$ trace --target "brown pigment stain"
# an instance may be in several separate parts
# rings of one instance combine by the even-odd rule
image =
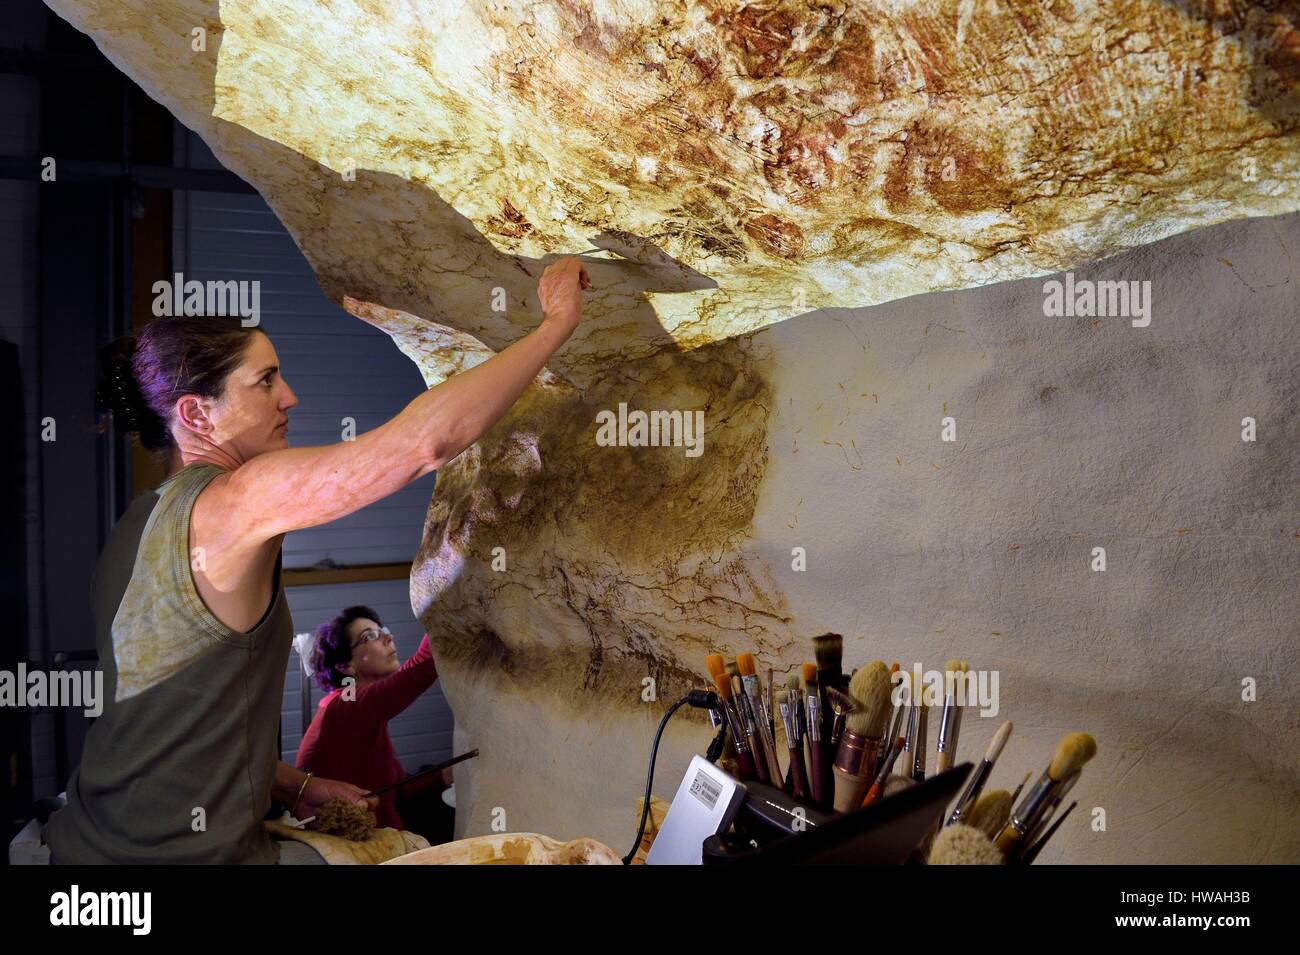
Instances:
[[[583,395],[568,387],[533,384],[490,434],[439,473],[420,552],[413,567],[413,602],[429,599],[421,618],[442,665],[527,696],[541,693],[547,702],[585,710],[616,705],[637,708],[644,677],[654,677],[659,699],[675,699],[703,681],[703,657],[713,650],[752,651],[769,660],[790,642],[787,606],[766,569],[738,550],[748,536],[767,460],[766,434],[771,393],[751,344],[734,339],[684,353],[667,351],[613,368]],[[601,447],[595,443],[597,411],[617,411],[621,401],[631,410],[705,412],[704,451],[699,457],[686,457],[684,447]],[[439,596],[415,594],[437,576],[441,553],[450,547],[465,560],[457,578]],[[493,548],[505,548],[506,571],[492,570]]]

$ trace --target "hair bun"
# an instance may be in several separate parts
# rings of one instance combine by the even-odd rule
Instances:
[[[112,413],[114,422],[119,431],[140,433],[150,412],[145,405],[136,381],[132,362],[137,342],[133,336],[125,336],[110,343],[101,352],[101,379],[97,392],[97,399],[101,408]]]
[[[114,393],[113,406],[115,413],[120,410],[129,421],[123,422],[128,425],[127,430],[139,432],[142,402],[134,376],[132,366],[129,360],[118,360],[113,363],[110,370],[110,380]]]

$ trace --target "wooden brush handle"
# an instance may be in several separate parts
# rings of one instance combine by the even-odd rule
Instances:
[[[402,779],[375,790],[365,793],[366,797],[382,795],[399,787],[421,778],[450,767],[456,764],[479,755],[479,751],[477,748],[471,751],[452,758],[441,763],[424,768]]]
[[[826,809],[828,805],[829,790],[827,777],[828,751],[821,741],[810,741],[811,768],[810,787],[813,802],[820,808]]]
[[[773,785],[779,785],[779,780],[770,780],[767,760],[763,748],[761,733],[756,731],[749,741],[755,769],[755,776],[759,781]]]
[[[833,807],[835,812],[842,813],[847,813],[859,807],[870,782],[870,778],[847,773],[837,765],[833,767],[834,781],[834,798]]]
[[[757,779],[757,774],[753,758],[751,752],[737,750],[737,764],[742,780],[749,779]]]
[[[772,785],[776,787],[781,787],[783,779],[777,754],[776,744],[774,740],[764,733],[764,740],[768,762],[769,775],[772,777]]]
[[[790,775],[792,787],[792,794],[798,799],[806,799],[810,797],[809,785],[805,769],[802,748],[801,742],[797,747],[789,748],[790,764]]]

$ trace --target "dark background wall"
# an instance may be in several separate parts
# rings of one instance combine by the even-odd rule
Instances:
[[[363,432],[394,415],[424,387],[418,372],[385,335],[347,315],[326,299],[290,237],[253,189],[222,168],[202,142],[113,68],[94,46],[35,0],[0,0],[0,358],[15,366],[0,394],[9,427],[0,436],[6,494],[0,571],[7,629],[0,645],[0,668],[9,669],[21,658],[31,667],[94,666],[94,631],[88,597],[91,574],[107,532],[135,494],[162,478],[159,465],[120,437],[97,433],[93,402],[95,356],[98,346],[151,320],[152,283],[182,271],[187,279],[256,280],[261,283],[261,326],[271,338],[300,403],[292,414],[290,444],[313,445],[338,441],[345,415]],[[370,604],[393,630],[403,658],[415,650],[422,632],[409,607],[407,576],[433,486],[433,476],[335,524],[289,535],[283,548],[288,596],[297,632],[309,631],[352,602]],[[3,713],[5,816],[10,823],[26,815],[32,799],[58,793],[78,760],[88,721],[79,710],[24,710]],[[437,685],[389,727],[400,757],[410,769],[451,755],[452,716]],[[321,693],[305,691],[296,653],[286,673],[282,725],[283,758],[293,761],[305,719]],[[57,180],[40,181],[41,159],[56,159]],[[56,441],[42,440],[42,420],[54,419]]]

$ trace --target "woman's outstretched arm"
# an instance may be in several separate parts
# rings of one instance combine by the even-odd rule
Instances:
[[[218,513],[227,513],[238,526],[229,528],[244,540],[266,541],[282,533],[334,521],[389,495],[452,460],[499,421],[575,329],[581,317],[581,291],[591,285],[581,262],[570,256],[548,266],[538,285],[544,315],[539,327],[488,360],[445,381],[421,394],[394,418],[352,440],[319,447],[286,449],[262,454],[211,482]]]

